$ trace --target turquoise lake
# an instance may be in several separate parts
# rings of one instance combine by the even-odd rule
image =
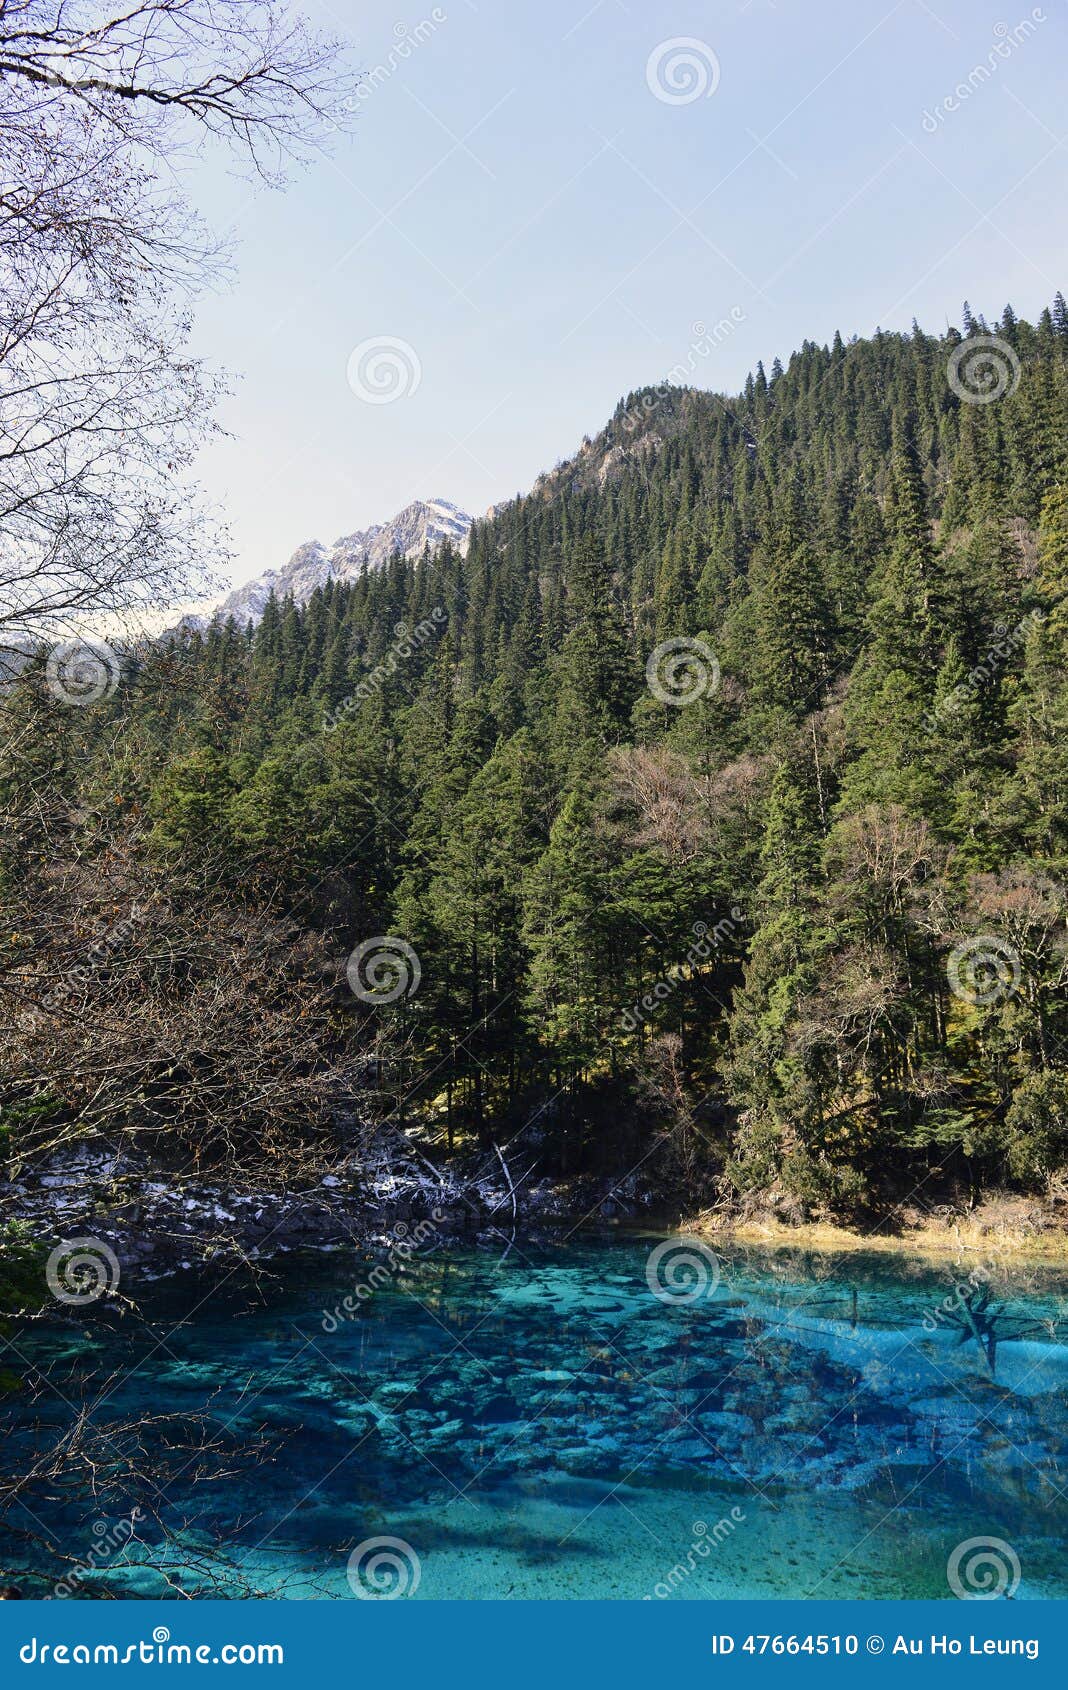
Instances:
[[[461,1598],[911,1597],[957,1599],[951,1577],[1018,1599],[1068,1596],[1068,1290],[1060,1273],[993,1269],[976,1301],[973,1258],[938,1266],[893,1256],[740,1249],[661,1286],[649,1264],[659,1239],[628,1233],[498,1249],[423,1248],[400,1273],[382,1271],[368,1283],[374,1259],[352,1250],[280,1258],[267,1278],[242,1271],[123,1286],[139,1313],[97,1303],[67,1321],[7,1328],[0,1365],[34,1386],[3,1398],[8,1486],[86,1409],[100,1448],[116,1448],[96,1487],[30,1480],[7,1507],[3,1563],[28,1595],[235,1596]],[[57,1566],[44,1543],[71,1558]]]

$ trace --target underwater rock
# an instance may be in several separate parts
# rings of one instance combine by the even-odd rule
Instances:
[[[449,1594],[646,1594],[691,1540],[695,1520],[714,1521],[738,1504],[749,1522],[708,1566],[710,1593],[794,1594],[829,1570],[912,1490],[915,1498],[835,1577],[831,1594],[944,1596],[944,1545],[1012,1520],[1012,1540],[1045,1594],[1068,1591],[1055,1530],[1068,1432],[1068,1408],[1052,1388],[1033,1394],[1021,1360],[1019,1395],[974,1373],[977,1357],[959,1353],[950,1388],[925,1361],[919,1374],[873,1363],[872,1333],[888,1337],[886,1357],[919,1325],[935,1291],[917,1264],[842,1268],[843,1303],[859,1277],[857,1328],[809,1314],[803,1275],[783,1286],[781,1257],[740,1259],[731,1282],[745,1321],[709,1309],[696,1319],[645,1295],[646,1241],[577,1239],[553,1255],[548,1244],[512,1252],[443,1249],[381,1289],[329,1338],[319,1335],[322,1313],[368,1272],[364,1249],[294,1254],[272,1277],[251,1275],[233,1302],[223,1284],[205,1302],[202,1281],[135,1288],[144,1297],[152,1331],[104,1304],[65,1324],[46,1322],[19,1338],[36,1367],[52,1371],[70,1400],[93,1401],[120,1357],[126,1365],[108,1414],[148,1424],[162,1393],[180,1417],[205,1409],[223,1431],[226,1467],[239,1476],[205,1492],[177,1479],[169,1556],[189,1555],[188,1585],[203,1586],[202,1545],[182,1525],[209,1501],[223,1554],[264,1592],[347,1599],[342,1547],[378,1534],[403,1537]],[[1058,1323],[1068,1298],[1056,1287],[1021,1293],[1021,1305],[1045,1321],[1048,1378],[1060,1378]],[[152,1567],[98,1572],[96,1594],[162,1594]],[[588,1313],[597,1288],[609,1285],[629,1314],[617,1333]],[[56,1537],[89,1532],[92,1522],[35,1495]],[[29,1406],[9,1404],[23,1442],[9,1444],[9,1468],[24,1472],[33,1431]],[[167,1331],[170,1354],[153,1352],[154,1332]],[[833,1305],[834,1283],[819,1285],[820,1306]],[[257,1449],[247,1474],[240,1471],[241,1447]],[[230,1590],[225,1566],[207,1594]]]

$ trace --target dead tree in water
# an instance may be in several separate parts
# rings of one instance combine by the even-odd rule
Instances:
[[[1005,1304],[993,1304],[990,1285],[984,1283],[967,1289],[961,1288],[957,1291],[956,1308],[948,1310],[943,1317],[948,1324],[959,1329],[957,1348],[971,1340],[975,1342],[991,1379],[995,1378],[998,1342],[1013,1341],[1035,1334],[1049,1334],[1050,1325],[1032,1317],[1012,1314]]]

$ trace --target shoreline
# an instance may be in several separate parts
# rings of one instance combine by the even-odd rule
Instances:
[[[1047,1216],[1041,1225],[1030,1228],[1009,1223],[999,1228],[990,1220],[981,1218],[981,1211],[956,1223],[931,1223],[890,1234],[878,1231],[865,1233],[826,1222],[797,1223],[742,1221],[732,1224],[700,1215],[679,1222],[678,1232],[730,1244],[739,1243],[774,1249],[804,1250],[824,1254],[869,1253],[938,1260],[966,1257],[985,1258],[1000,1265],[1068,1266],[1068,1228]]]
[[[576,1223],[655,1236],[692,1236],[727,1249],[738,1246],[829,1255],[876,1254],[919,1260],[986,1262],[992,1266],[1068,1266],[1068,1218],[1052,1202],[994,1193],[968,1212],[929,1215],[893,1209],[868,1231],[824,1221],[789,1223],[774,1216],[745,1217],[708,1209],[682,1214],[657,1204],[622,1204],[607,1179],[533,1183],[513,1213],[510,1187],[484,1177],[476,1182],[419,1173],[368,1180],[344,1165],[282,1191],[271,1182],[181,1177],[146,1160],[123,1161],[112,1153],[80,1146],[56,1158],[27,1179],[0,1178],[0,1222],[19,1222],[40,1242],[88,1235],[109,1246],[124,1266],[155,1275],[198,1264],[268,1261],[293,1250],[352,1246],[374,1252],[402,1246],[409,1227],[428,1228],[443,1242],[467,1243],[481,1234],[570,1235]]]

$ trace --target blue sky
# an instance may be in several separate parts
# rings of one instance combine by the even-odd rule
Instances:
[[[205,452],[201,477],[233,527],[235,581],[283,562],[303,539],[335,537],[391,515],[414,497],[444,496],[476,512],[521,490],[606,421],[621,393],[690,366],[694,385],[733,392],[759,358],[786,357],[802,339],[958,321],[962,299],[991,316],[1008,301],[1031,317],[1068,281],[1063,235],[1067,156],[1064,141],[1065,0],[838,0],[723,0],[718,5],[656,0],[403,0],[309,0],[305,13],[352,42],[354,63],[371,74],[352,129],[283,192],[258,192],[217,168],[197,173],[195,194],[214,226],[235,230],[238,280],[199,308],[195,347],[238,378],[220,419],[233,436]],[[376,367],[372,349],[382,340],[395,344]],[[351,356],[372,342],[371,366]]]

